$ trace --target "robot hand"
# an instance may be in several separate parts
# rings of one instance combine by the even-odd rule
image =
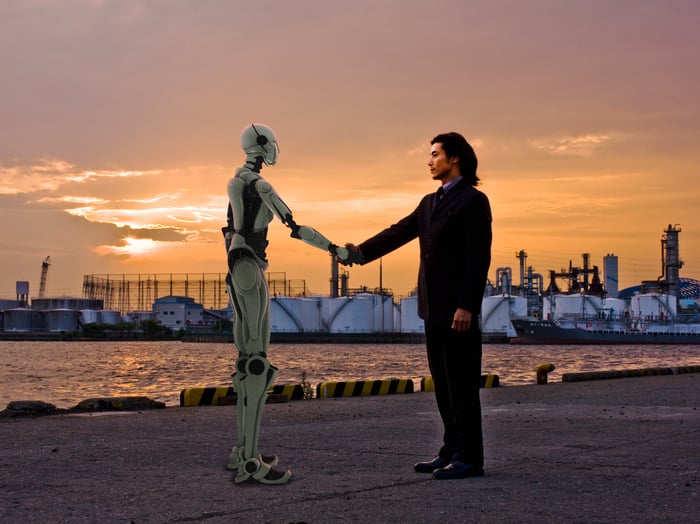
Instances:
[[[286,226],[290,228],[291,232],[289,237],[297,239],[302,239],[300,232],[301,227],[302,228],[306,226],[299,226],[293,219],[291,213],[287,213],[284,218],[283,222]]]

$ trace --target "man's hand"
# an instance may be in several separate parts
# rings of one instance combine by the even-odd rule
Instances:
[[[461,332],[465,332],[469,330],[471,326],[472,319],[472,315],[470,311],[460,308],[458,308],[455,313],[453,318],[453,322],[451,327],[454,331]]]
[[[363,256],[359,248],[355,245],[350,243],[346,243],[344,248],[339,248],[339,252],[342,251],[347,252],[348,255],[342,256],[338,252],[338,259],[341,264],[346,265],[352,266],[354,264],[362,265],[365,261]]]

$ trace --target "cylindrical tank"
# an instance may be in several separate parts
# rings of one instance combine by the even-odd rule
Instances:
[[[374,331],[373,320],[374,314],[372,301],[365,296],[361,295],[346,297],[333,298],[329,303],[328,327],[330,333],[370,333]]]
[[[482,332],[492,334],[508,334],[512,332],[511,318],[516,317],[527,317],[527,298],[523,297],[516,297],[506,294],[488,296],[482,300],[481,323],[481,328]]]
[[[625,300],[617,298],[606,297],[602,301],[600,308],[603,317],[611,320],[620,319],[624,318],[624,314],[626,307]]]
[[[27,308],[12,308],[4,311],[3,331],[30,331],[34,327],[40,327],[38,326],[33,326],[33,321],[37,316],[37,312]]]
[[[372,303],[373,315],[373,323],[372,332],[389,333],[394,332],[393,297],[387,295],[375,294],[370,294],[368,297]]]
[[[401,332],[406,333],[424,333],[424,322],[417,314],[417,296],[412,296],[410,297],[402,298],[400,301],[400,320]]]
[[[80,321],[82,325],[91,324],[93,323],[96,324],[100,322],[100,314],[98,310],[80,310]]]
[[[655,293],[649,293],[632,296],[630,302],[630,315],[634,318],[638,318],[644,320],[667,319],[673,317],[677,314],[676,305],[676,300],[673,296]]]
[[[63,331],[70,332],[78,330],[78,320],[80,314],[78,310],[61,308],[63,309],[54,309],[46,311],[45,316],[46,328],[50,331]]]
[[[551,306],[552,312],[552,320],[564,318],[573,318],[597,316],[600,309],[602,299],[596,296],[576,294],[568,295],[554,295]]]
[[[106,310],[100,310],[100,323],[105,324],[114,325],[118,324],[122,321],[120,313],[118,311]]]
[[[321,309],[320,298],[313,297],[309,298],[277,297],[273,297],[270,301],[270,328],[271,332],[316,332],[321,331],[322,326],[321,317]]]

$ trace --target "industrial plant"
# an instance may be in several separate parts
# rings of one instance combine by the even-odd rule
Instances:
[[[680,278],[679,227],[669,225],[662,238],[661,277],[624,290],[618,290],[618,257],[610,253],[602,259],[602,272],[587,253],[582,254],[582,264],[548,272],[547,279],[528,265],[526,251],[516,252],[519,272],[516,278],[511,267],[496,267],[493,280],[489,280],[483,301],[480,324],[486,340],[504,341],[524,335],[515,328],[525,321],[542,326],[547,322],[555,322],[557,327],[576,326],[577,319],[586,323],[630,319],[678,320],[679,315],[684,315],[682,320],[694,330],[693,313],[697,317],[700,288],[696,280]],[[51,262],[48,256],[41,264],[39,291],[35,298],[29,299],[29,282],[17,281],[15,300],[0,300],[0,334],[79,332],[90,324],[113,325],[124,323],[136,325],[148,320],[173,330],[191,333],[205,333],[234,318],[227,294],[225,273],[96,274],[83,276],[82,297],[47,297],[47,275]],[[416,296],[397,297],[388,289],[350,288],[348,272],[339,270],[338,260],[331,256],[329,295],[315,295],[308,290],[304,280],[289,280],[285,273],[267,273],[267,281],[270,292],[271,333],[340,334],[397,333],[423,333],[424,324],[417,314]]]

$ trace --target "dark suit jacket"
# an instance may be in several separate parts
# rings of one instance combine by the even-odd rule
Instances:
[[[451,324],[456,308],[462,308],[470,311],[475,319],[480,312],[491,257],[490,252],[492,238],[490,205],[487,196],[462,180],[449,190],[439,202],[435,193],[426,195],[411,214],[359,245],[366,264],[392,251],[418,237],[420,245],[420,265],[418,279],[418,315],[426,321]]]

